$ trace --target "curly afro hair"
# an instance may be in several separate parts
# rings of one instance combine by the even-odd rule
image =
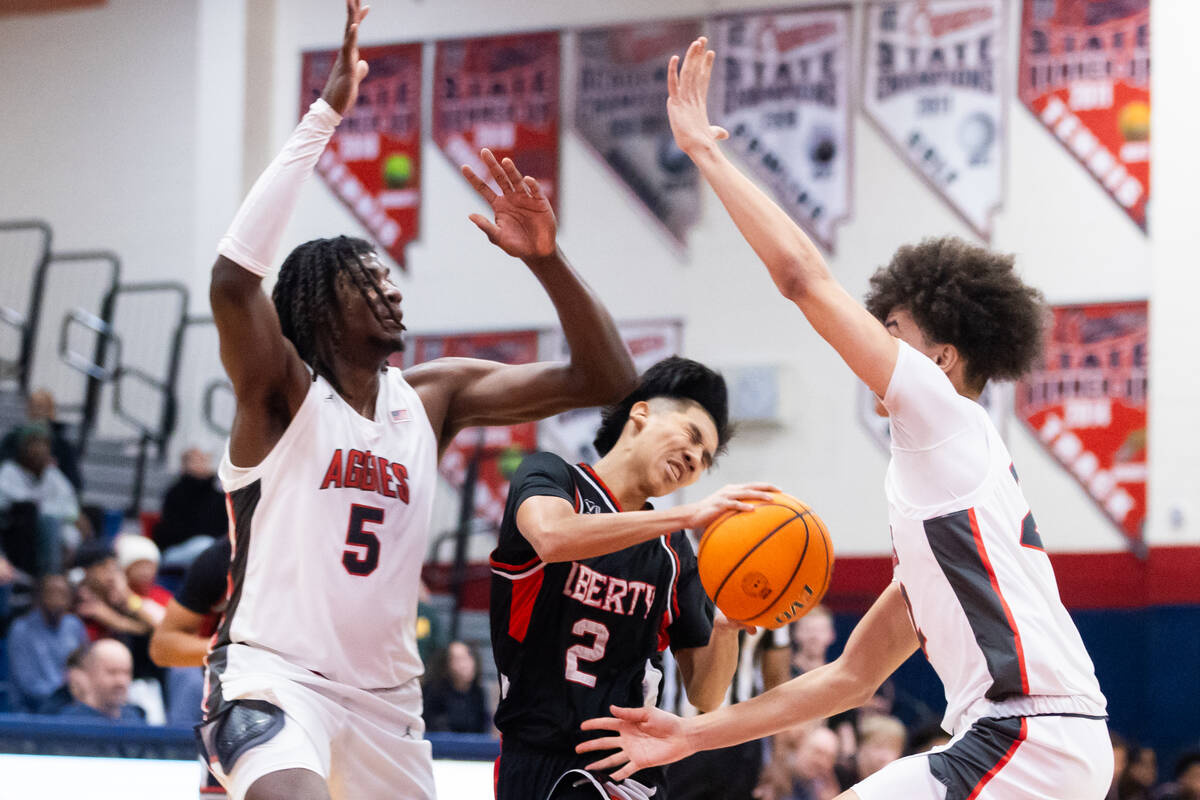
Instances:
[[[953,345],[965,360],[965,378],[972,388],[981,391],[990,379],[1016,379],[1028,372],[1041,356],[1047,312],[1042,292],[1023,283],[1014,270],[1014,255],[996,253],[953,236],[927,239],[898,249],[887,267],[879,269],[870,279],[870,288],[865,303],[870,313],[883,322],[892,310],[900,307],[909,311],[925,336],[932,342]]]
[[[644,372],[634,390],[620,402],[601,409],[602,421],[593,443],[600,456],[606,455],[618,441],[632,408],[636,403],[657,398],[665,398],[694,403],[703,408],[713,419],[718,435],[718,453],[723,452],[733,431],[728,418],[728,398],[725,380],[720,374],[698,362],[675,356],[659,361]]]

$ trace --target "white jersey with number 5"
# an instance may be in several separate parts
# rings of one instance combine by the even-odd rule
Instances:
[[[942,726],[953,734],[965,730],[978,718],[1061,714],[1104,717],[1106,705],[1082,640],[1060,599],[1054,574],[1030,508],[1019,486],[1010,456],[987,412],[978,404],[958,394],[938,365],[901,341],[898,359],[884,399],[892,430],[892,460],[885,478],[895,563],[894,579],[899,582],[924,651],[944,685],[948,705]]]
[[[393,688],[421,674],[422,667],[416,646],[416,610],[420,571],[426,549],[436,477],[437,443],[420,398],[397,368],[382,373],[374,417],[370,421],[352,409],[324,378],[318,377],[282,436],[260,465],[244,468],[233,465],[227,449],[218,471],[227,495],[233,549],[230,602],[214,646],[241,644],[278,654],[293,664],[337,682],[364,689]],[[222,667],[231,674],[253,669],[232,657]]]

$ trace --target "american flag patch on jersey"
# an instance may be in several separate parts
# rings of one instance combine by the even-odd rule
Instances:
[[[405,408],[405,409],[390,410],[390,418],[393,423],[398,423],[410,421],[411,417],[409,410]]]

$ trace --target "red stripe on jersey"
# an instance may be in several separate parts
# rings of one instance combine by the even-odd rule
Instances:
[[[1022,644],[1021,637],[1010,608],[1002,594],[998,582],[997,576],[988,556],[983,542],[974,507],[968,509],[969,520],[976,547],[993,588],[1003,608],[1009,627],[1013,634],[1022,688],[1025,694],[1029,694],[1029,684]]]
[[[624,510],[623,509],[614,494],[604,482],[592,468],[593,467],[581,462],[580,467],[585,470],[592,479],[601,487],[618,513]]]
[[[520,572],[530,568],[540,563],[541,559],[536,556],[524,564],[514,565],[499,561],[494,557],[489,557],[489,565],[494,568],[504,570],[516,572]]]
[[[508,631],[510,636],[519,642],[523,642],[527,633],[536,599],[542,585],[544,577],[544,571],[540,570],[535,573],[524,578],[513,581],[509,617]]]
[[[664,612],[661,618],[657,644],[659,652],[665,651],[670,644],[670,639],[668,629],[672,619],[677,619],[679,615],[679,608],[677,587],[681,568],[681,563],[677,553],[670,544],[669,535],[660,537],[673,558],[675,566],[667,606],[670,613]]]
[[[498,788],[499,778],[500,760],[501,756],[499,756],[494,760],[493,777],[493,797],[498,799]]]
[[[1022,718],[1019,733],[1003,757],[981,778],[967,798],[967,800],[976,800],[985,787],[1011,759],[1022,742],[1026,739],[1028,731],[1028,723],[1027,718]]]

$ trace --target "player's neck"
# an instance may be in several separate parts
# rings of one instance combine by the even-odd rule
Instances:
[[[593,469],[616,499],[623,511],[634,511],[641,510],[649,499],[637,483],[637,473],[615,449],[593,465]]]
[[[379,365],[371,366],[342,360],[335,363],[334,370],[341,396],[359,414],[369,419],[373,419],[380,385],[381,370]]]

